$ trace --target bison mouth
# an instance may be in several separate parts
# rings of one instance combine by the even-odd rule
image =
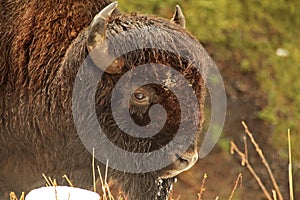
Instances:
[[[176,176],[183,172],[188,170],[193,167],[196,163],[198,159],[198,155],[197,150],[193,145],[188,149],[189,150],[181,155],[179,153],[175,153],[173,156],[175,161],[160,171],[160,178],[165,178],[163,179],[175,177]]]

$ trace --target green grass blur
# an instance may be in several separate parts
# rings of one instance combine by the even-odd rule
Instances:
[[[134,12],[152,14],[167,18],[171,18],[176,4],[179,4],[182,8],[186,17],[187,23],[187,29],[203,43],[209,46],[215,60],[219,63],[229,63],[232,68],[241,72],[253,72],[258,83],[267,100],[267,106],[256,116],[270,123],[274,127],[274,131],[270,135],[272,143],[277,148],[282,148],[286,150],[287,142],[287,129],[290,128],[292,135],[292,141],[300,141],[300,135],[300,35],[300,1],[296,0],[279,0],[275,1],[269,0],[198,0],[147,0],[143,1],[133,0],[119,0],[121,10],[127,12]],[[293,153],[297,162],[300,162],[300,152],[294,144]]]

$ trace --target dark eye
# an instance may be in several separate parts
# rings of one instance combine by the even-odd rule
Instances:
[[[135,93],[134,96],[137,100],[143,100],[145,97],[146,96],[142,93]]]

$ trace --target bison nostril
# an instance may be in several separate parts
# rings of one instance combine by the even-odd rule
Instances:
[[[184,154],[180,156],[179,154],[175,154],[177,160],[181,162],[180,163],[185,165],[189,167],[193,166],[196,162],[198,159],[198,155],[196,154]]]
[[[181,161],[179,162],[187,166],[190,164],[190,161],[187,159],[183,157],[178,154],[175,154],[176,157],[178,161]]]

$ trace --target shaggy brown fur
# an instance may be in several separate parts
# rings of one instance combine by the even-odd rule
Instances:
[[[76,74],[87,55],[86,40],[88,32],[86,28],[92,20],[93,16],[109,3],[107,0],[46,0],[42,2],[35,0],[2,0],[0,6],[1,11],[0,38],[0,173],[0,198],[2,193],[12,190],[19,192],[28,191],[43,184],[41,173],[56,177],[61,184],[60,177],[66,173],[77,186],[89,188],[92,182],[91,177],[90,163],[91,157],[79,139],[73,121],[71,105],[72,91]],[[169,142],[174,136],[178,128],[180,110],[178,101],[172,92],[167,92],[159,85],[151,85],[160,98],[159,103],[165,107],[168,116],[167,122],[161,132],[150,138],[146,139],[135,138],[124,133],[117,127],[111,114],[110,101],[112,90],[122,74],[138,65],[149,63],[160,63],[172,67],[185,75],[193,87],[198,98],[200,111],[202,114],[205,94],[203,77],[186,59],[162,50],[145,49],[129,53],[119,58],[124,61],[121,74],[112,75],[104,73],[99,84],[99,91],[96,96],[96,109],[99,121],[109,139],[118,146],[128,151],[139,152],[148,152],[158,149]],[[137,15],[124,15],[116,11],[110,20],[107,32],[108,38],[120,32],[145,27],[149,28],[149,36],[156,42],[164,41],[169,44],[169,48],[186,51],[189,60],[199,60],[198,65],[207,69],[206,55],[203,51],[201,45],[190,35],[178,26],[163,19]],[[119,182],[127,196],[131,199],[164,199],[172,179],[166,180],[162,185],[167,188],[162,190],[157,184],[158,177],[166,170],[173,168],[171,164],[167,169],[156,172],[141,174],[132,174],[111,170],[109,174]],[[195,46],[191,47],[181,43],[181,35],[185,35],[195,41]],[[87,63],[91,70],[87,72],[92,74],[99,69],[95,66],[91,60],[87,59]],[[118,49],[127,44],[125,40],[118,48],[110,48],[111,54],[117,54]],[[199,135],[203,118],[201,114],[198,135]],[[170,35],[171,31],[177,31],[179,35]],[[82,124],[89,116],[82,116]],[[159,27],[163,31],[159,33],[155,27]],[[191,148],[197,145],[197,136],[194,143]],[[161,196],[156,196],[161,189]],[[131,38],[139,38],[132,34]],[[184,91],[180,91],[182,95],[186,95]]]

